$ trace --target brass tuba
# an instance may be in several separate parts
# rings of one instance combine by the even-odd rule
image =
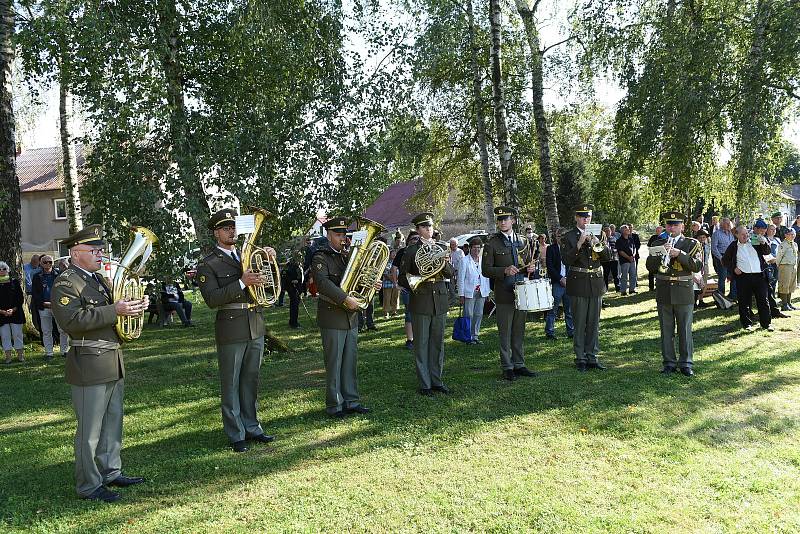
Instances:
[[[158,242],[157,236],[147,228],[134,226],[130,229],[133,235],[131,241],[122,258],[117,262],[117,268],[112,283],[112,301],[125,300],[142,300],[145,293],[145,286],[140,279],[144,266]],[[115,327],[116,333],[122,342],[128,342],[140,337],[143,328],[145,311],[135,316],[118,316]],[[134,263],[140,257],[139,264],[134,267]]]
[[[358,232],[367,232],[363,240],[357,239],[355,232],[353,243],[350,248],[350,254],[348,263],[343,274],[340,286],[345,293],[356,300],[360,309],[367,309],[376,291],[374,284],[382,278],[389,259],[389,249],[386,244],[375,239],[385,228],[380,224],[364,217],[357,217]]]
[[[276,257],[269,257],[265,249],[256,245],[256,241],[263,225],[266,220],[274,216],[265,210],[254,206],[243,206],[243,211],[248,211],[254,216],[255,222],[254,231],[245,236],[241,254],[243,271],[251,270],[255,273],[262,275],[264,283],[246,287],[255,304],[266,307],[273,306],[278,299],[281,291],[280,270]]]
[[[415,255],[414,260],[420,275],[407,274],[406,276],[409,286],[412,291],[416,291],[420,284],[438,275],[444,268],[449,256],[449,250],[447,245],[442,242],[436,242],[432,243],[425,243],[420,246]]]

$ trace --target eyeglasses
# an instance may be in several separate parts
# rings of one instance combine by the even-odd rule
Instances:
[[[0,271],[6,271],[9,269],[2,267],[0,267]]]

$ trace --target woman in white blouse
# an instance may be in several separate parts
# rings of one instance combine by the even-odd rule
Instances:
[[[458,286],[460,301],[464,308],[464,316],[470,318],[471,328],[471,344],[478,344],[482,342],[478,338],[485,300],[490,291],[489,280],[481,272],[481,263],[483,243],[480,237],[470,238],[470,253],[461,260],[461,265],[458,271]]]

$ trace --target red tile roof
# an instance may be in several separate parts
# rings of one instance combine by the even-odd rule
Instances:
[[[407,201],[413,196],[416,191],[416,185],[415,181],[408,181],[394,184],[387,188],[364,213],[365,217],[380,223],[386,227],[388,231],[393,231],[398,227],[406,227],[410,226],[412,217],[406,206]]]
[[[62,155],[60,147],[46,147],[48,148],[27,149],[16,158],[17,172],[21,193],[39,191],[59,190],[63,188],[63,178],[59,172],[59,168],[62,160]],[[84,163],[81,147],[76,148],[78,168],[82,167]]]

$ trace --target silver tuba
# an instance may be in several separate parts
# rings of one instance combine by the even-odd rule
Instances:
[[[112,301],[125,300],[141,300],[145,293],[145,287],[139,277],[144,271],[144,266],[152,254],[153,248],[158,242],[157,236],[147,228],[133,226],[131,230],[133,234],[132,239],[122,258],[118,261],[112,284]],[[137,316],[118,316],[115,329],[121,341],[128,342],[140,337],[144,322],[144,310]]]

